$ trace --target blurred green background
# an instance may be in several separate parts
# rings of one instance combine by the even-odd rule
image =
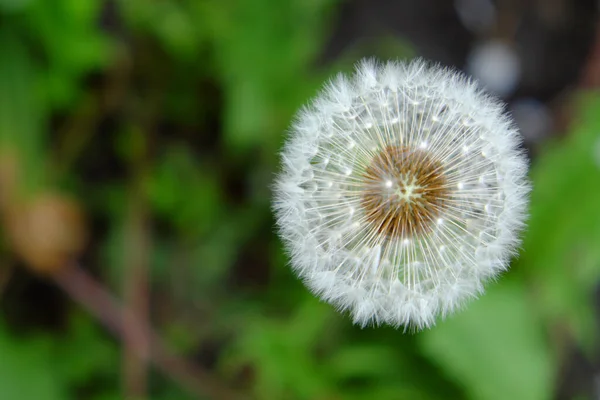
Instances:
[[[600,398],[600,94],[600,38],[596,43],[597,1],[424,0],[420,1],[346,0],[0,0],[0,393],[1,400],[120,399],[247,399],[270,400],[437,399],[526,400]],[[347,318],[314,298],[292,274],[272,223],[270,186],[278,167],[278,152],[295,111],[334,73],[348,70],[363,56],[400,59],[421,56],[466,70],[506,100],[524,134],[531,159],[532,196],[530,221],[520,255],[507,273],[489,287],[484,296],[430,330],[411,335],[388,327],[358,329]]]

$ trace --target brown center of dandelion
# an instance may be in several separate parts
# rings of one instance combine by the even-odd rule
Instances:
[[[396,146],[388,146],[375,156],[366,170],[363,179],[361,203],[366,215],[367,220],[381,233],[395,239],[411,237],[432,231],[439,212],[448,197],[446,179],[442,172],[442,165],[422,150]]]

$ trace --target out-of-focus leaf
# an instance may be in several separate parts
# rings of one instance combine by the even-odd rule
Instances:
[[[556,363],[545,340],[541,323],[521,283],[504,281],[502,284],[492,285],[483,297],[469,304],[468,308],[428,331],[420,333],[418,338],[423,352],[434,363],[440,365],[448,376],[463,384],[471,399],[482,400],[502,400],[509,399],[532,400],[546,400],[552,398],[553,379],[556,371]]]
[[[205,24],[195,20],[191,9],[196,2],[192,0],[176,1],[165,1],[149,3],[142,1],[134,1],[124,0],[119,2],[120,9],[131,27],[154,36],[163,46],[180,63],[196,60],[199,55],[199,51],[207,38]]]
[[[445,400],[451,400],[456,398],[446,396],[442,397],[437,397],[429,395],[425,390],[426,388],[403,387],[397,384],[387,384],[356,390],[351,390],[347,393],[344,393],[344,400],[384,399],[397,400],[437,400],[441,398]]]
[[[216,46],[220,51],[216,54],[216,70],[225,89],[224,140],[231,150],[246,151],[255,148],[267,149],[274,154],[279,135],[285,128],[292,113],[311,94],[322,79],[308,73],[310,64],[318,53],[328,25],[327,21],[333,0],[296,0],[290,1],[268,0],[244,0],[231,3],[214,1],[197,2],[196,13],[209,27]]]
[[[56,359],[52,357],[51,348],[46,341],[30,340],[26,341],[18,340],[12,337],[0,325],[0,353],[1,357],[0,368],[0,399],[28,399],[63,400],[67,398],[66,382],[60,379],[55,368]]]
[[[256,377],[254,391],[259,399],[291,398],[298,399],[314,399],[326,393],[331,393],[333,382],[328,379],[327,371],[324,364],[320,362],[316,356],[316,348],[327,327],[327,321],[331,316],[327,306],[310,297],[291,321],[280,321],[263,317],[258,315],[250,322],[236,347],[233,363],[237,365],[251,364],[256,373]],[[298,325],[302,321],[305,326]]]
[[[43,148],[45,144],[42,129],[43,117],[40,104],[36,97],[35,82],[37,78],[37,73],[30,55],[22,39],[7,28],[0,27],[0,49],[1,53],[0,72],[0,150],[13,151],[18,161],[19,177],[24,180],[19,183],[28,188],[33,189],[40,184],[43,158]]]
[[[57,0],[53,1],[34,1],[27,10],[27,19],[34,41],[39,42],[47,65],[46,73],[41,76],[43,91],[51,107],[63,108],[72,104],[79,94],[81,80],[84,75],[107,65],[111,49],[108,37],[97,26],[103,2],[99,0],[80,1],[76,0]]]
[[[104,394],[94,395],[92,399],[89,400],[122,400],[122,394],[120,393],[114,393],[112,394]]]
[[[98,374],[111,374],[117,379],[120,359],[118,349],[105,331],[91,320],[83,315],[76,314],[71,317],[71,322],[64,342],[59,343],[64,345],[60,348],[61,362],[56,365],[56,370],[61,372],[62,376],[72,385],[85,385],[90,379]]]
[[[7,12],[7,13],[19,11],[25,8],[31,1],[32,0],[0,0],[0,12]]]
[[[595,157],[594,151],[600,137],[600,96],[589,94],[579,101],[580,110],[571,132],[565,139],[549,148],[540,155],[532,171],[533,189],[531,201],[531,217],[524,241],[522,254],[518,261],[518,268],[530,278],[535,285],[540,308],[551,324],[567,323],[580,343],[590,350],[597,343],[598,327],[592,305],[593,290],[600,277],[600,185],[600,168]]]
[[[177,147],[168,151],[163,159],[159,161],[148,183],[148,194],[154,208],[161,214],[169,217],[178,229],[186,235],[203,235],[209,230],[213,229],[216,222],[220,217],[223,205],[222,194],[215,175],[196,162],[193,157],[185,148]]]
[[[329,360],[329,364],[337,379],[346,379],[358,377],[363,378],[367,377],[372,378],[382,378],[397,375],[399,367],[397,355],[387,346],[374,343],[367,343],[348,346],[335,353]]]

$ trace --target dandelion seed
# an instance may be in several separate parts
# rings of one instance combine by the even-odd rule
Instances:
[[[484,284],[506,269],[519,241],[517,236],[524,225],[529,185],[526,179],[527,162],[519,147],[521,138],[511,121],[503,112],[503,105],[485,94],[461,74],[416,61],[407,64],[391,62],[381,65],[364,60],[351,79],[339,76],[317,98],[312,105],[303,109],[294,124],[282,154],[283,169],[276,182],[274,206],[280,233],[290,254],[292,267],[314,293],[342,310],[351,311],[354,322],[362,326],[382,323],[419,329],[433,325],[438,316],[443,317],[460,307],[465,301],[482,293]]]

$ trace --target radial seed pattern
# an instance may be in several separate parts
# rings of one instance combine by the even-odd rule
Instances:
[[[283,170],[277,180],[274,206],[280,232],[292,257],[292,266],[314,292],[340,308],[351,311],[354,321],[361,325],[385,323],[420,328],[432,325],[437,315],[445,315],[458,307],[464,300],[482,293],[484,283],[505,269],[518,241],[517,234],[523,225],[529,187],[525,178],[527,167],[525,158],[519,149],[520,137],[498,102],[485,95],[460,74],[415,61],[409,64],[363,62],[350,80],[340,76],[307,108],[300,113],[282,154]]]
[[[434,224],[435,217],[441,213],[448,196],[448,190],[443,172],[442,164],[433,160],[423,150],[413,150],[396,146],[388,146],[375,156],[366,170],[362,187],[363,192],[361,206],[368,220],[378,232],[392,239],[408,238],[431,231]]]

